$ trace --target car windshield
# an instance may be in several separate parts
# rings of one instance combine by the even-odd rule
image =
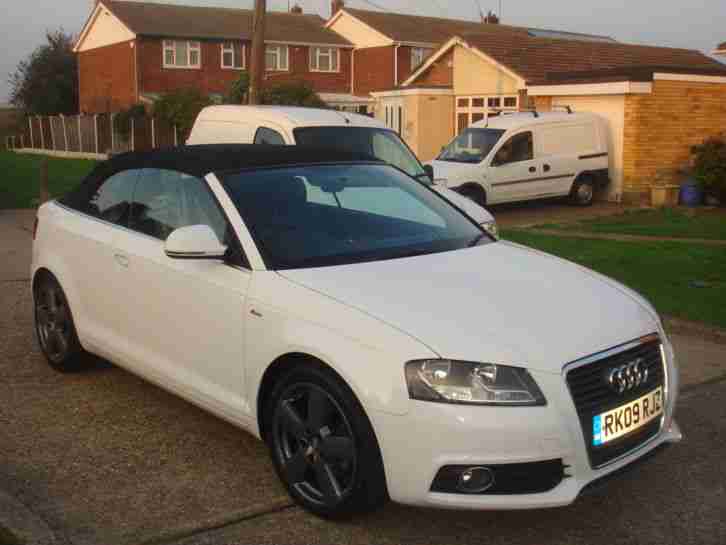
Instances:
[[[321,147],[363,153],[382,160],[398,168],[427,185],[433,185],[432,181],[425,172],[421,163],[395,132],[391,130],[385,129],[358,127],[306,127],[293,130],[297,145]]]
[[[355,163],[274,168],[222,173],[218,175],[252,235],[268,268],[274,270],[309,268],[393,259],[456,250],[492,241],[479,227],[431,190],[389,165],[370,163]]]
[[[505,131],[500,129],[478,128],[468,128],[463,132],[446,147],[439,156],[437,160],[444,161],[467,163],[479,163],[484,160],[499,140]]]

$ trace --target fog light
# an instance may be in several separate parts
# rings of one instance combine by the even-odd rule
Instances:
[[[457,487],[460,491],[467,493],[479,493],[483,492],[489,488],[494,484],[494,476],[491,470],[485,467],[473,467],[465,469],[459,476]]]

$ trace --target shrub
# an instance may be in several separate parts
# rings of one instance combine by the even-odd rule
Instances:
[[[326,103],[321,99],[309,84],[302,82],[297,83],[284,83],[275,85],[264,89],[262,95],[262,103],[269,105],[283,105],[292,106],[315,107],[323,108],[327,107]]]
[[[155,116],[172,126],[176,126],[184,140],[189,135],[197,116],[202,109],[213,104],[209,97],[205,96],[199,91],[195,89],[181,89],[160,97],[155,101],[153,107]]]
[[[223,100],[227,104],[239,105],[245,103],[249,87],[249,75],[246,71],[242,71],[237,79],[231,85],[227,94]]]
[[[715,196],[720,200],[722,204],[726,204],[726,141],[716,138],[712,138],[705,141],[703,144],[695,146],[691,150],[695,157],[693,173],[696,179],[700,182],[707,194]]]
[[[125,110],[122,110],[114,115],[114,125],[117,132],[125,139],[129,137],[131,129],[131,120],[145,117],[146,111],[143,104],[136,104]]]

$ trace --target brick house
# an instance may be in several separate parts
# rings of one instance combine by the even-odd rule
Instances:
[[[112,0],[99,0],[96,4],[80,35],[75,47],[78,58],[80,110],[86,113],[117,111],[138,103],[149,103],[159,96],[175,89],[194,87],[216,99],[221,99],[242,70],[250,65],[253,14],[251,10],[187,6]],[[325,28],[323,19],[315,14],[269,12],[266,21],[266,84],[303,81],[309,83],[329,104],[364,105],[368,100],[355,98],[351,93],[352,80],[351,45],[345,38]]]
[[[478,24],[476,32],[451,37],[425,60],[395,88],[372,93],[377,99],[376,116],[384,122],[391,121],[422,160],[430,159],[459,132],[473,123],[505,111],[535,107],[540,110],[569,106],[575,110],[596,112],[606,118],[611,126],[611,183],[607,197],[611,200],[638,200],[648,193],[658,170],[674,170],[687,164],[691,146],[712,135],[719,135],[726,126],[726,65],[697,51],[619,43],[611,38],[490,24]],[[399,16],[415,20],[416,16]]]

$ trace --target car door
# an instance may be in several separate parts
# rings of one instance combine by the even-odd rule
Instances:
[[[115,245],[119,234],[127,224],[134,187],[140,171],[132,169],[103,175],[89,187],[89,193],[76,202],[74,207],[79,214],[68,214],[68,221],[64,222],[64,236],[60,241],[64,246],[66,255],[74,257],[67,262],[74,278],[79,280],[78,290],[80,303],[76,318],[78,328],[90,349],[111,358],[123,341],[118,312],[121,295],[117,288],[118,274],[118,256]]]
[[[531,129],[517,133],[505,140],[495,153],[487,173],[490,179],[491,195],[486,196],[489,203],[523,200],[536,196],[535,184],[541,173],[534,155],[534,137]]]
[[[128,337],[129,356],[142,373],[148,374],[221,414],[236,420],[250,412],[244,396],[244,309],[251,273],[235,235],[206,181],[177,171],[148,168],[143,170],[133,195],[128,232],[119,238],[118,247],[126,262],[119,267],[127,297],[124,316],[124,331]],[[223,244],[230,248],[228,261],[173,259],[165,254],[164,243],[173,230],[190,225],[209,225]]]

